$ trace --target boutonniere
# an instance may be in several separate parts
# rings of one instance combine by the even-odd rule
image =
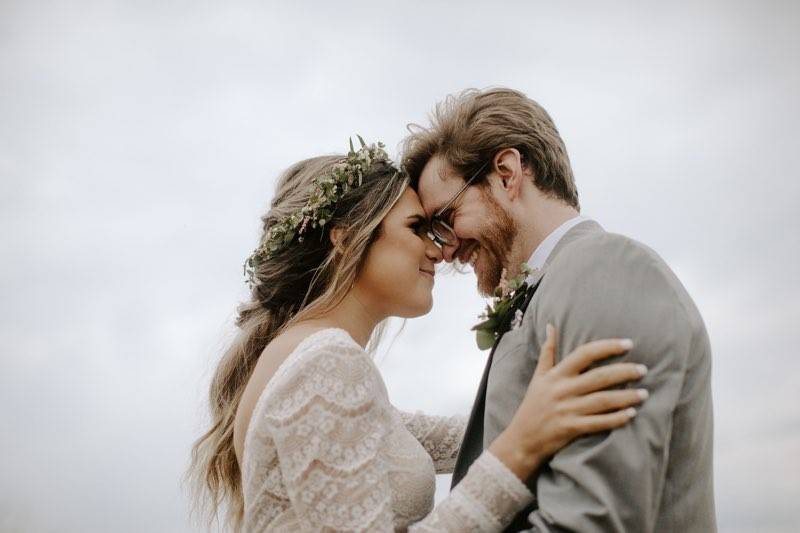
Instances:
[[[501,280],[483,314],[479,316],[480,322],[471,328],[476,334],[477,345],[480,350],[486,350],[491,348],[499,337],[508,330],[518,328],[521,324],[523,312],[520,308],[524,300],[528,285],[526,280],[532,271],[528,265],[523,262],[519,275],[510,280],[506,279],[507,273],[505,268],[501,275]]]

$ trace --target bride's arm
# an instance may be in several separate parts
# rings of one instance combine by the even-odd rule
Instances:
[[[418,440],[432,458],[437,474],[452,473],[463,437],[467,420],[464,416],[439,416],[427,415],[421,412],[411,413],[399,410],[397,411],[408,431]]]

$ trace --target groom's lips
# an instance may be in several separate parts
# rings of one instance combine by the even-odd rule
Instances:
[[[462,264],[466,265],[479,246],[480,245],[476,242],[471,246],[464,247],[463,251],[457,255],[458,261]]]
[[[419,270],[432,276],[433,278],[435,275],[435,270],[429,269],[420,268]]]

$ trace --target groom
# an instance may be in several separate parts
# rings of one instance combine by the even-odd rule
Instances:
[[[558,327],[560,358],[584,342],[605,338],[633,338],[635,348],[623,357],[648,366],[649,372],[639,385],[651,393],[634,419],[621,429],[579,438],[555,454],[528,484],[537,499],[531,507],[518,515],[507,531],[648,532],[716,532],[712,476],[712,440],[711,355],[708,337],[701,316],[679,280],[653,250],[626,237],[606,232],[597,222],[580,215],[578,196],[564,143],[546,111],[520,92],[507,89],[467,91],[436,106],[430,128],[414,128],[405,142],[403,159],[447,261],[473,265],[480,293],[490,294],[499,283],[504,267],[513,278],[524,261],[533,269],[521,324],[501,337],[490,354],[452,478],[455,486],[475,459],[509,423],[525,393],[534,371],[547,322]]]

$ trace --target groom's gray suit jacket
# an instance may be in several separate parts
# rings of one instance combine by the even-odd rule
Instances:
[[[650,394],[631,423],[620,429],[579,438],[560,450],[528,485],[537,497],[533,505],[516,516],[508,530],[599,532],[716,532],[712,471],[712,401],[710,385],[711,357],[709,341],[701,316],[680,282],[657,254],[645,246],[625,237],[605,232],[595,221],[585,221],[569,230],[554,249],[542,270],[535,273],[521,327],[504,334],[490,353],[453,476],[453,485],[457,484],[480,453],[507,427],[526,391],[537,362],[547,323],[555,324],[559,333],[559,359],[581,344],[596,339],[630,337],[635,343],[630,353],[607,361],[623,360],[646,364],[650,371],[640,382],[628,386],[646,388]]]

